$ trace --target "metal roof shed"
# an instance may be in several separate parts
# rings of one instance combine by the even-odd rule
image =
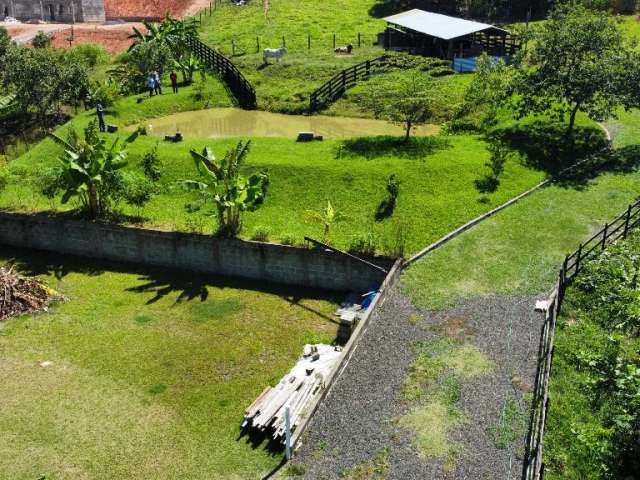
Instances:
[[[517,48],[515,40],[508,31],[492,25],[417,9],[414,9],[384,18],[388,25],[385,35],[384,45],[386,49],[404,50],[451,59],[455,56],[463,57],[477,55],[483,51],[495,55],[505,55],[511,53]]]

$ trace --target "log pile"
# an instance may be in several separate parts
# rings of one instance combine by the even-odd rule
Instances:
[[[317,345],[305,345],[303,356],[292,369],[275,387],[266,387],[260,395],[246,410],[242,427],[256,429],[262,432],[269,431],[275,440],[285,441],[285,410],[289,409],[291,431],[294,431],[301,418],[314,399],[325,387],[325,381],[332,369],[336,366],[341,354],[341,348],[328,345],[319,344]]]
[[[46,310],[50,302],[60,297],[39,281],[21,276],[15,272],[14,266],[6,265],[0,268],[0,321],[12,316],[42,310]]]

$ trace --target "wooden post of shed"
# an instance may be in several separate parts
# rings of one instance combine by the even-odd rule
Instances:
[[[447,59],[452,60],[453,58],[453,40],[449,40],[448,43],[447,55]]]

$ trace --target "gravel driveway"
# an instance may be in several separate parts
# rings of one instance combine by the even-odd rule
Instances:
[[[497,449],[487,429],[498,421],[507,397],[517,398],[526,412],[525,394],[534,382],[539,335],[544,317],[533,310],[535,297],[488,297],[466,302],[444,312],[420,312],[396,287],[376,313],[362,338],[352,359],[316,413],[294,460],[305,467],[305,478],[317,480],[340,478],[346,470],[369,461],[386,447],[389,453],[386,479],[517,479],[521,477],[524,436],[505,449]],[[416,356],[414,347],[417,341],[433,339],[444,333],[434,325],[463,320],[468,342],[476,346],[497,365],[491,373],[463,381],[459,405],[469,421],[451,436],[464,447],[454,467],[443,468],[439,460],[421,459],[407,434],[396,426],[394,420],[410,408],[399,396],[407,368]]]

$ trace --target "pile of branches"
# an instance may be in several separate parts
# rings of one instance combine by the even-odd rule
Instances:
[[[50,302],[55,299],[60,299],[60,296],[51,290],[39,281],[21,276],[15,272],[13,265],[6,265],[0,268],[0,321],[12,316],[42,310],[46,310]]]

